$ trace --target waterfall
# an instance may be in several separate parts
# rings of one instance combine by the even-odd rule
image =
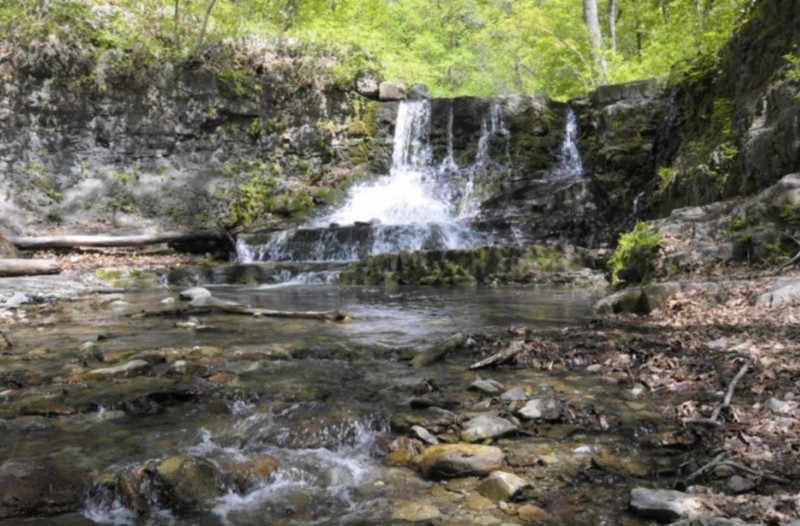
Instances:
[[[565,135],[565,139],[562,144],[559,159],[559,165],[551,171],[550,176],[552,180],[557,180],[573,178],[582,176],[583,172],[582,160],[578,149],[576,140],[577,136],[577,123],[573,108],[568,108],[566,117]]]
[[[452,154],[452,107],[448,122],[448,157],[438,166],[434,166],[430,139],[431,110],[429,101],[404,101],[399,104],[394,136],[392,162],[389,173],[371,182],[352,187],[344,204],[336,210],[315,220],[306,227],[272,234],[255,249],[241,242],[236,248],[239,262],[260,261],[327,261],[353,261],[375,254],[398,251],[466,248],[475,246],[480,242],[468,227],[460,223],[459,204],[453,197],[465,194],[452,187],[460,173]],[[490,123],[488,129],[494,130],[496,125]]]
[[[342,225],[360,222],[370,222],[393,225],[408,225],[424,223],[447,223],[452,221],[451,214],[452,206],[439,191],[431,161],[432,155],[429,142],[430,114],[430,103],[426,101],[402,102],[399,107],[395,131],[391,172],[373,182],[356,186],[350,190],[346,203],[338,210],[318,220],[316,224],[321,226],[333,223]]]

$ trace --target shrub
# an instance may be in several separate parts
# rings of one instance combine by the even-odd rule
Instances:
[[[651,279],[656,267],[656,260],[660,246],[661,238],[660,234],[651,228],[647,223],[639,221],[631,232],[620,235],[617,247],[608,261],[607,265],[611,275],[611,281],[613,285],[639,283],[648,283]]]

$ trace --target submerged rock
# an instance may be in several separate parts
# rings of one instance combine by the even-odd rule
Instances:
[[[427,521],[438,519],[441,515],[440,510],[434,506],[430,504],[413,501],[399,501],[394,504],[394,509],[392,515],[392,521],[402,521],[416,523],[416,522]]]
[[[458,444],[445,444],[435,445],[427,448],[417,460],[418,467],[427,478],[452,478],[473,475],[483,476],[499,469],[502,465],[505,455],[499,447],[460,443]]]
[[[41,459],[9,459],[0,466],[0,520],[15,517],[31,517],[52,515],[76,511],[83,505],[84,494],[90,481],[89,474],[78,470],[64,468],[56,463],[54,459],[45,458]]]
[[[149,372],[152,368],[151,364],[144,360],[140,359],[135,359],[118,366],[96,369],[85,373],[84,377],[88,379],[95,379],[100,380],[109,378],[141,376]]]
[[[193,287],[188,289],[184,290],[179,293],[179,297],[181,300],[190,301],[200,298],[212,296],[211,292],[207,289],[202,287]]]

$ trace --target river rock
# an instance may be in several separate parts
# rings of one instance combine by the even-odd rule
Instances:
[[[412,426],[420,426],[434,433],[440,433],[444,431],[454,423],[456,419],[455,413],[438,407],[429,407],[420,411],[416,411],[404,413],[396,413],[391,418],[391,426],[394,430],[404,432],[410,430]]]
[[[534,399],[529,401],[515,413],[523,419],[532,420],[537,420],[541,419],[547,421],[553,422],[561,420],[561,413],[564,407],[562,402],[554,398],[548,398],[544,399]]]
[[[501,468],[504,458],[504,453],[499,447],[459,443],[457,444],[442,444],[428,447],[417,460],[417,465],[425,476],[431,478],[453,478],[473,475],[484,476]]]
[[[191,300],[189,304],[192,307],[214,307],[218,308],[233,307],[240,306],[240,304],[236,302],[224,300],[211,296],[201,296]]]
[[[368,98],[375,99],[379,98],[379,84],[378,79],[373,75],[369,74],[365,74],[356,79],[356,91],[361,95]]]
[[[478,491],[483,495],[494,502],[510,500],[521,489],[530,485],[528,481],[521,477],[512,473],[501,471],[495,471],[479,484]]]
[[[84,494],[90,482],[90,477],[88,473],[59,466],[54,459],[44,458],[42,459],[9,459],[0,466],[0,520],[15,517],[28,517],[52,515],[76,511],[83,506]]]
[[[278,465],[278,460],[269,455],[262,454],[252,456],[243,461],[224,467],[225,475],[240,492],[248,492],[259,485],[277,469]]]
[[[392,516],[392,521],[401,521],[413,523],[438,519],[441,515],[439,509],[430,504],[413,501],[399,501],[394,504]]]
[[[496,395],[502,393],[504,388],[502,384],[496,380],[488,379],[479,379],[474,382],[468,387],[469,390],[478,391],[491,396]]]
[[[406,98],[406,85],[400,82],[384,81],[379,84],[379,99],[383,101],[389,101],[402,100]]]
[[[516,387],[503,393],[500,397],[501,401],[506,402],[520,401],[524,401],[528,399],[528,395],[522,387]]]
[[[631,492],[631,506],[634,511],[641,516],[667,522],[686,517],[697,513],[700,506],[695,496],[673,490],[638,488],[634,488]]]
[[[411,431],[419,438],[424,442],[430,445],[435,445],[439,443],[439,439],[434,435],[424,428],[420,426],[412,426]]]
[[[200,458],[188,456],[173,456],[162,461],[156,468],[156,482],[163,490],[165,504],[181,509],[193,509],[205,507],[211,504],[218,495],[221,487],[219,473],[212,463]]]
[[[31,300],[28,296],[23,293],[19,292],[15,292],[11,297],[6,300],[5,305],[6,308],[17,308],[26,303],[30,302]]]
[[[511,422],[499,416],[485,415],[481,415],[464,423],[462,428],[461,435],[462,440],[469,442],[477,442],[489,439],[498,438],[514,432],[518,430],[517,426]]]
[[[100,380],[110,378],[129,377],[140,376],[148,373],[151,369],[151,364],[144,360],[139,359],[135,359],[118,366],[96,369],[83,374],[86,379]]]
[[[207,289],[202,287],[193,287],[188,289],[184,290],[179,293],[179,297],[181,300],[190,301],[197,299],[197,298],[210,297],[212,296],[211,292]]]

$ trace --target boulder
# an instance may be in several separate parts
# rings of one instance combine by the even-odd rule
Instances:
[[[65,468],[57,464],[54,459],[46,458],[42,459],[9,459],[0,466],[0,520],[15,517],[25,517],[46,516],[77,511],[83,506],[85,492],[90,482],[90,475],[86,472]]]
[[[366,74],[356,79],[356,92],[363,96],[372,99],[377,99],[379,96],[379,83],[377,78],[371,74]]]
[[[160,487],[164,501],[179,509],[194,509],[207,507],[212,504],[214,499],[219,495],[221,486],[218,470],[215,466],[206,460],[200,458],[188,456],[173,456],[164,460],[157,466],[155,483]]]
[[[423,100],[429,98],[428,89],[425,84],[417,83],[412,86],[408,93],[407,99],[411,100]]]
[[[518,427],[511,422],[499,416],[482,415],[465,422],[462,427],[461,436],[462,440],[469,442],[479,442],[488,439],[492,439],[501,437],[517,431]]]
[[[484,476],[500,469],[504,459],[504,452],[499,447],[459,443],[455,444],[442,444],[429,447],[415,460],[420,470],[427,478],[453,478],[473,475]]]
[[[440,518],[441,514],[438,508],[432,505],[416,501],[399,501],[394,504],[392,516],[392,521],[401,521],[404,523],[414,523],[433,520]]]
[[[495,471],[479,484],[478,491],[483,495],[494,502],[510,500],[518,492],[523,488],[529,486],[529,482],[515,474],[502,471]]]
[[[405,83],[389,81],[380,82],[379,89],[379,99],[383,101],[393,101],[406,99],[406,88]]]
[[[553,422],[560,420],[562,411],[564,406],[558,399],[552,398],[534,399],[529,401],[515,413],[525,420],[543,420]]]
[[[635,488],[631,492],[631,508],[641,516],[667,522],[686,517],[696,514],[699,508],[699,504],[695,496],[674,490]]]
[[[800,279],[794,278],[777,279],[772,291],[760,295],[757,300],[757,305],[771,308],[775,308],[794,303],[800,301]]]

